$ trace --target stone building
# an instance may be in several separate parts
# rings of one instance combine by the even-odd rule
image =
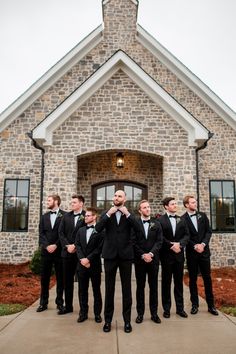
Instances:
[[[236,155],[236,114],[200,80],[137,23],[138,0],[102,0],[102,6],[104,23],[93,31],[34,84],[0,116],[0,159],[1,163],[0,180],[0,262],[18,263],[28,260],[37,247],[39,217],[44,208],[46,196],[53,191],[62,196],[62,206],[67,210],[72,192],[82,193],[85,197],[87,206],[92,204],[101,210],[108,206],[116,188],[124,188],[127,192],[129,208],[135,209],[136,203],[144,197],[150,200],[154,213],[162,213],[161,199],[165,196],[175,196],[181,206],[183,196],[187,193],[192,193],[198,197],[200,210],[207,211],[214,232],[211,243],[213,266],[235,265],[236,246],[235,199]],[[180,206],[179,214],[183,212]]]

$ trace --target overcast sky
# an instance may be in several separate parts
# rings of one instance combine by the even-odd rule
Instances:
[[[101,0],[0,0],[0,80],[1,84],[0,103],[0,112],[5,109],[34,82],[97,26],[102,23],[102,11]],[[236,112],[236,0],[139,0],[138,23],[143,27],[173,54],[207,85],[227,104]]]

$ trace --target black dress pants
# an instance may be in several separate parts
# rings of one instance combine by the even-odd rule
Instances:
[[[55,269],[56,279],[56,297],[55,302],[58,306],[62,306],[63,304],[63,274],[62,259],[60,256],[56,255],[52,255],[46,256],[42,255],[41,258],[41,286],[40,305],[44,305],[43,306],[48,304],[50,279],[52,271],[53,265]]]
[[[111,323],[112,321],[114,310],[114,305],[115,285],[117,269],[119,268],[122,290],[122,311],[124,322],[130,322],[131,318],[132,295],[131,288],[132,260],[125,260],[118,258],[110,260],[104,258],[105,280],[105,301],[104,314],[105,322]]]
[[[159,264],[153,261],[148,263],[144,262],[135,263],[136,286],[136,307],[138,315],[143,316],[145,311],[145,288],[146,278],[148,275],[149,293],[149,307],[151,315],[156,315],[158,306],[158,276]]]
[[[64,281],[65,301],[65,308],[70,311],[73,311],[73,301],[74,283],[74,279],[76,272],[77,265],[78,261],[76,252],[73,254],[69,256],[71,257],[63,258],[63,271]]]

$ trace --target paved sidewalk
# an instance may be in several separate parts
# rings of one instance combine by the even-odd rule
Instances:
[[[205,301],[201,301],[200,310],[197,315],[191,315],[186,319],[181,318],[175,314],[175,309],[173,305],[170,319],[163,319],[161,306],[159,304],[159,314],[163,323],[157,325],[151,321],[147,306],[144,323],[140,324],[135,323],[136,314],[134,301],[132,316],[133,333],[128,334],[124,333],[121,312],[121,289],[118,275],[116,286],[115,311],[111,333],[103,333],[102,328],[103,324],[95,323],[92,311],[92,304],[90,300],[89,319],[81,324],[76,322],[78,315],[77,284],[75,290],[75,309],[73,313],[58,317],[54,304],[55,288],[50,291],[50,301],[48,311],[36,314],[37,302],[23,312],[15,315],[0,317],[0,354],[7,354],[81,354],[152,354],[236,354],[236,323],[228,316],[221,314],[216,317],[208,313]],[[188,288],[185,287],[185,309],[189,314],[190,310],[189,293]],[[135,280],[133,280],[133,298],[135,298]],[[102,281],[102,290],[104,295],[104,281]]]

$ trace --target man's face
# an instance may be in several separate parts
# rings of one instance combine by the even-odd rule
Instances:
[[[71,210],[74,211],[79,212],[83,207],[83,202],[76,198],[72,198],[71,203]]]
[[[86,211],[85,216],[85,223],[88,224],[94,224],[96,221],[96,215],[93,215],[91,211]]]
[[[124,191],[120,190],[116,191],[113,198],[113,202],[115,206],[120,207],[118,206],[123,206],[126,200],[125,194]]]
[[[175,200],[171,200],[167,206],[165,206],[165,209],[170,213],[176,213],[177,209],[177,204]]]
[[[47,200],[47,207],[49,210],[53,210],[53,209],[58,207],[57,201],[53,201],[55,200],[51,197],[48,197]]]
[[[145,217],[149,217],[151,213],[151,209],[149,203],[147,202],[145,202],[141,204],[139,210],[139,214],[140,212],[141,216]]]
[[[187,209],[191,212],[193,212],[197,210],[197,200],[194,198],[189,198],[189,200],[187,204],[186,205]]]

